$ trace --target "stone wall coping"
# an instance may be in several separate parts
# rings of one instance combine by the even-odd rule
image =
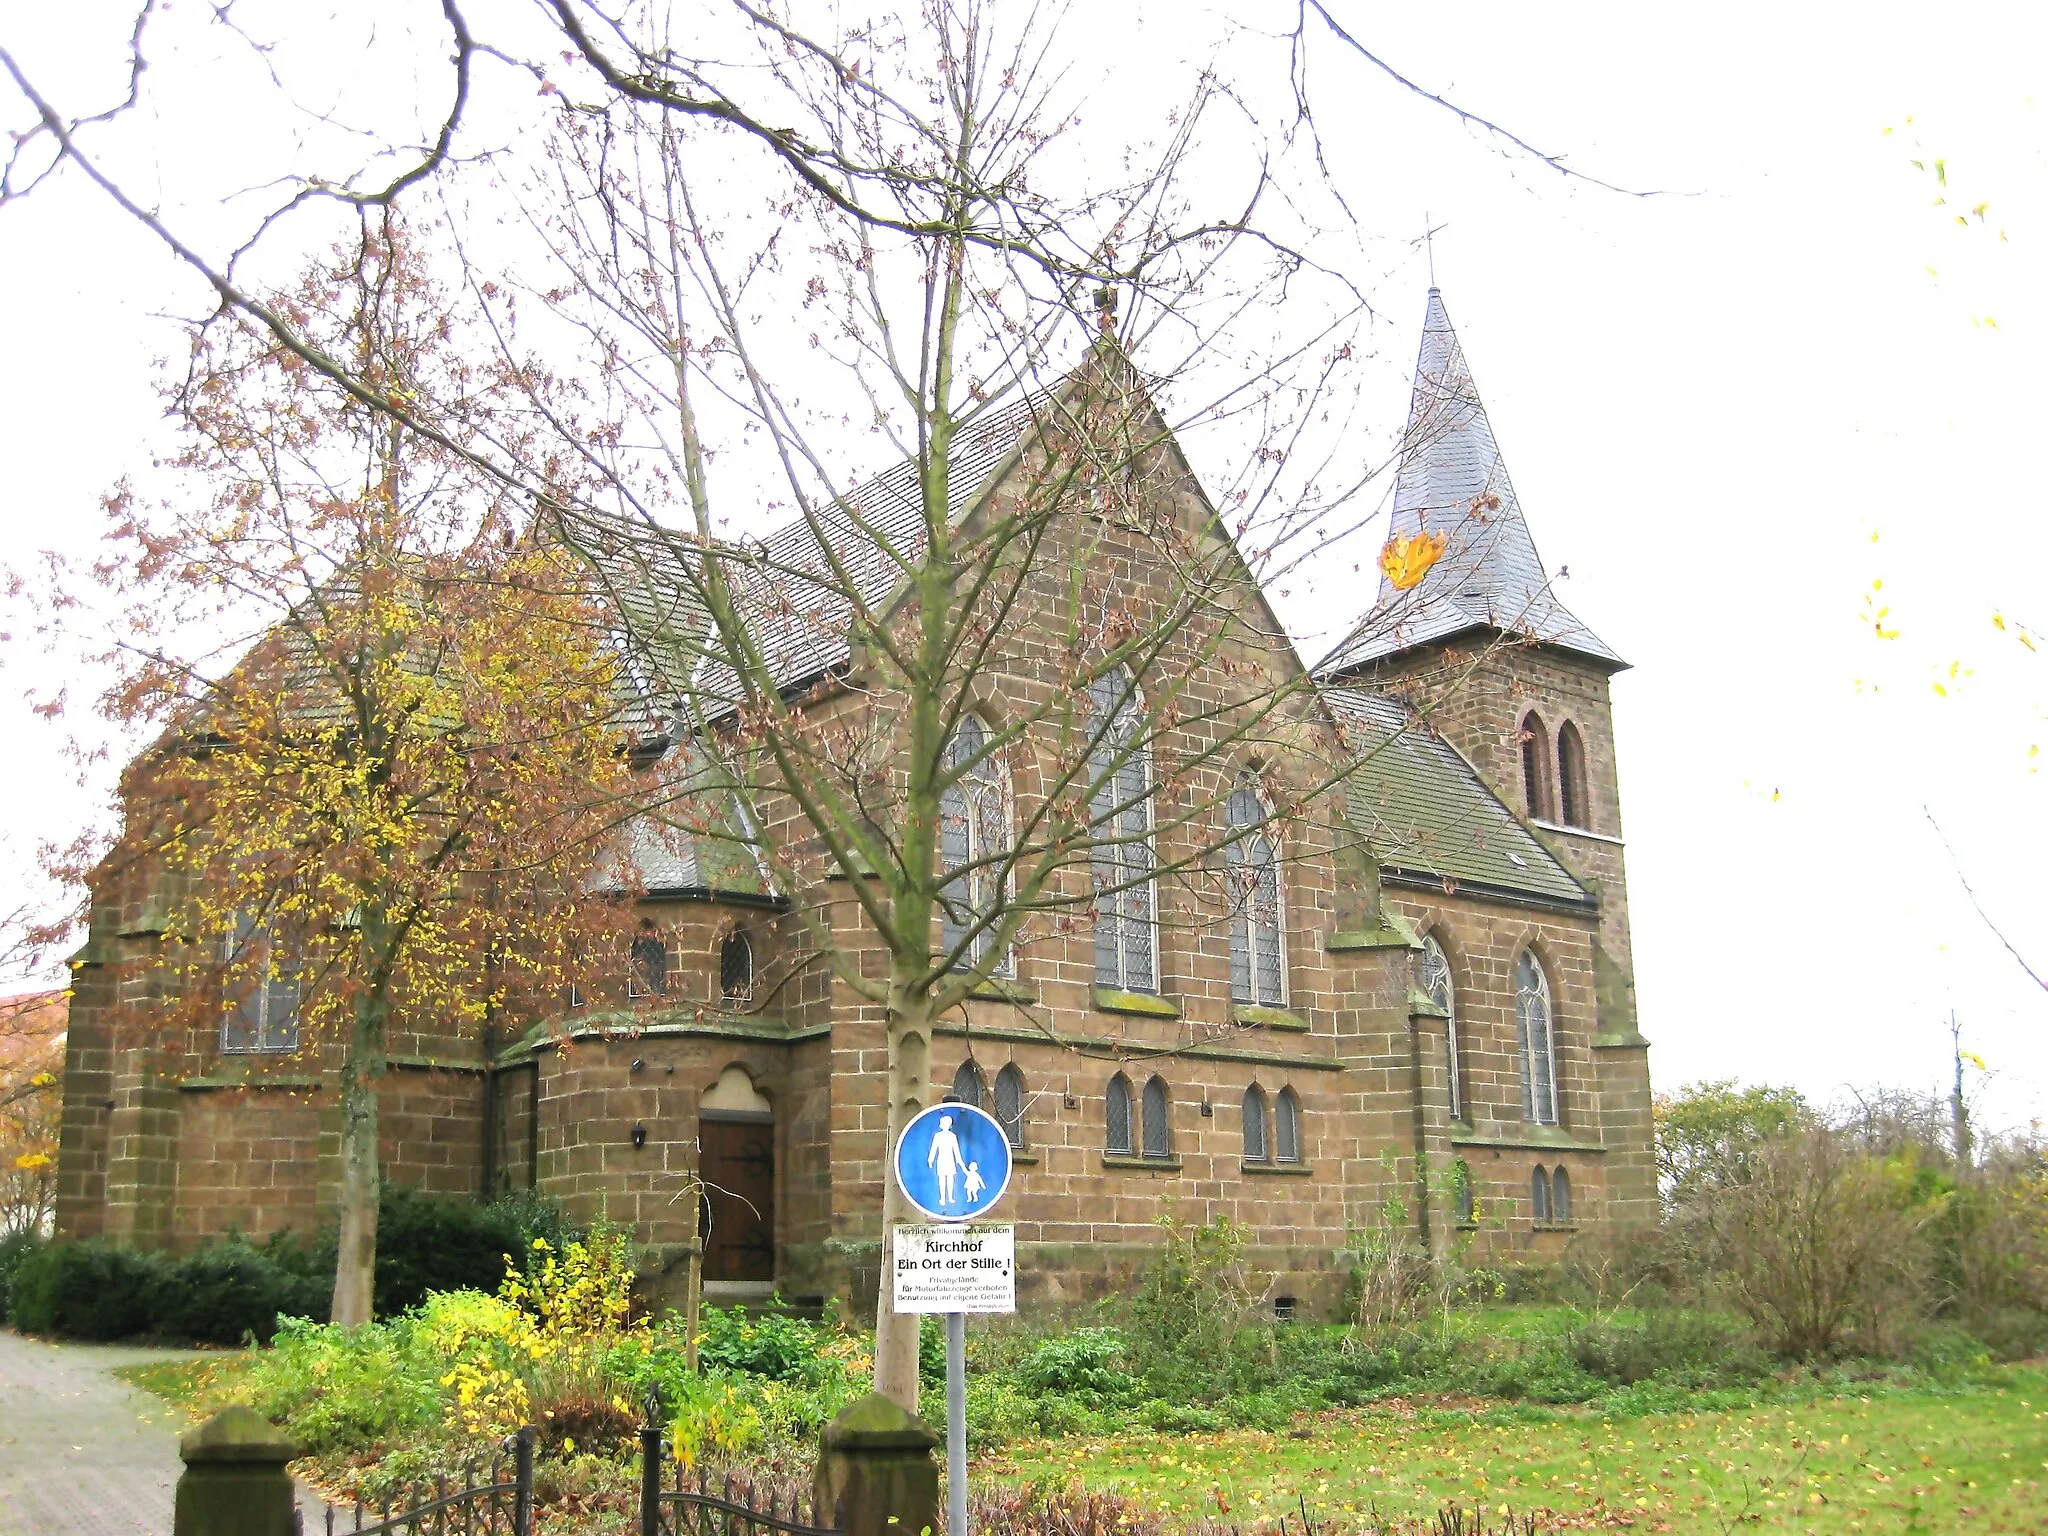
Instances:
[[[1629,1031],[1596,1035],[1591,1042],[1595,1049],[1613,1049],[1646,1048],[1652,1043],[1638,1031]]]
[[[1448,1138],[1454,1146],[1470,1146],[1516,1150],[1559,1152],[1575,1152],[1603,1155],[1610,1149],[1600,1144],[1582,1142],[1560,1135],[1555,1139],[1535,1139],[1528,1137],[1491,1137],[1474,1134],[1461,1134],[1454,1130]]]
[[[1618,847],[1626,845],[1623,838],[1581,827],[1577,827],[1538,818],[1531,818],[1531,824],[1546,831],[1610,844]]]
[[[1335,1072],[1343,1070],[1343,1063],[1327,1056],[1254,1050],[1212,1045],[1158,1046],[1007,1026],[971,1026],[941,1022],[933,1027],[934,1036],[965,1037],[1009,1043],[1048,1044],[1077,1051],[1098,1060],[1139,1062],[1164,1057],[1218,1061]]]
[[[302,1092],[324,1088],[325,1084],[322,1078],[301,1076],[285,1077],[218,1077],[196,1076],[178,1080],[177,1087],[182,1092],[205,1092],[243,1090],[285,1090]]]

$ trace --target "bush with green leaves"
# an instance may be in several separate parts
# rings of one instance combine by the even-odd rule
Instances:
[[[1133,1374],[1125,1336],[1116,1328],[1090,1327],[1045,1339],[1019,1362],[1012,1373],[1020,1389],[1035,1396],[1064,1396],[1094,1410],[1125,1404],[1142,1395],[1142,1382]]]
[[[92,1239],[81,1242],[55,1242],[24,1257],[16,1268],[10,1302],[13,1321],[22,1331],[105,1342],[148,1333],[151,1327],[151,1302],[165,1269],[162,1257]]]
[[[11,1299],[15,1274],[22,1263],[45,1245],[45,1241],[38,1233],[17,1229],[0,1237],[0,1322],[11,1318]]]

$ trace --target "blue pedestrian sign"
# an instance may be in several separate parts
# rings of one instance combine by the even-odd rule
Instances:
[[[913,1207],[935,1221],[956,1223],[985,1214],[1000,1200],[1010,1179],[1012,1165],[1009,1139],[998,1121],[984,1110],[962,1103],[944,1103],[922,1110],[905,1128],[896,1146],[895,1168],[898,1185]]]

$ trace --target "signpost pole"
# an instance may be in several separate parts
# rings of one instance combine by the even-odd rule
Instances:
[[[948,1536],[968,1536],[966,1393],[964,1350],[965,1313],[950,1312],[945,1315],[947,1361],[947,1447],[949,1490],[948,1513]]]

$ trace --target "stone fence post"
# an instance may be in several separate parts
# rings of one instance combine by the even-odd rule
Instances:
[[[840,1524],[847,1536],[922,1536],[939,1531],[938,1468],[931,1456],[939,1437],[929,1426],[883,1395],[871,1393],[843,1410],[824,1430],[814,1489],[815,1521]]]
[[[175,1492],[174,1536],[294,1536],[295,1489],[286,1464],[300,1453],[297,1446],[254,1410],[238,1404],[225,1409],[181,1437],[180,1454],[186,1465]]]

